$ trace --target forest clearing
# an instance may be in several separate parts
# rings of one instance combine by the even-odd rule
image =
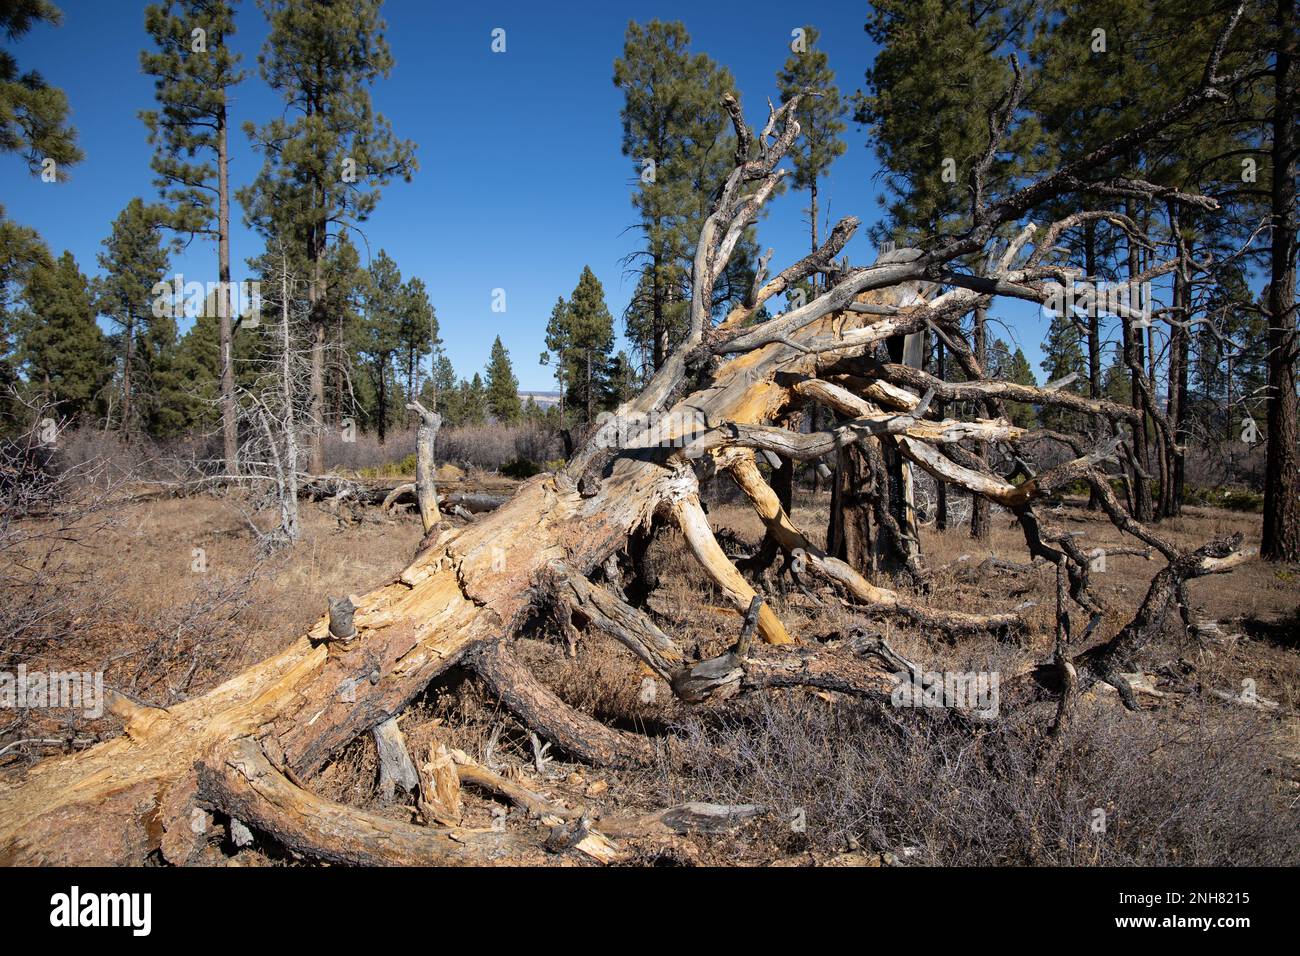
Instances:
[[[948,3],[886,0],[793,23],[775,1],[754,13],[768,39],[751,49],[717,11],[647,20],[594,11],[566,56],[557,24],[522,6],[501,6],[502,27],[379,0],[165,0],[123,23],[88,5],[12,0],[0,5],[0,151],[21,187],[0,211],[0,865],[129,873],[227,868],[343,874],[370,867],[747,868],[1132,867],[1095,895],[1089,918],[1116,920],[1164,866],[1218,874],[1300,864],[1300,429],[1297,399],[1297,21],[1294,0]],[[71,64],[76,48],[115,64],[126,110]],[[49,923],[77,927],[78,885],[58,886]],[[1251,925],[1227,876],[1215,926]],[[422,56],[435,29],[447,55]]]

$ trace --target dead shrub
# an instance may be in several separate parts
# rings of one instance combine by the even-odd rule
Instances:
[[[1293,865],[1300,860],[1295,834],[1300,814],[1282,798],[1280,778],[1266,745],[1267,729],[1258,718],[1227,715],[1218,707],[1208,719],[1171,729],[1151,716],[1125,714],[1111,707],[1084,708],[1054,763],[1035,776],[1044,720],[1028,711],[1004,716],[994,727],[974,729],[933,713],[900,712],[795,693],[754,698],[738,714],[691,716],[677,728],[685,744],[681,756],[662,768],[661,784],[664,800],[699,799],[727,803],[758,803],[769,809],[765,835],[784,852],[841,852],[851,845],[928,865]],[[790,825],[798,814],[807,822],[803,833]]]

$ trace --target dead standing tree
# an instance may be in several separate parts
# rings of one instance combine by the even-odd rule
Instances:
[[[832,267],[856,223],[843,221],[819,251],[769,280],[719,327],[710,322],[711,291],[744,231],[783,175],[777,166],[796,137],[795,98],[772,114],[756,140],[732,97],[726,100],[737,134],[736,166],[715,195],[695,252],[689,335],[641,393],[592,436],[565,470],[527,480],[508,503],[464,527],[432,527],[414,561],[395,580],[357,599],[348,627],[332,627],[328,616],[283,651],[201,696],[163,711],[117,701],[126,733],[87,751],[38,764],[23,783],[0,790],[0,862],[130,864],[159,851],[168,862],[185,862],[203,838],[190,823],[197,813],[221,812],[307,856],[352,863],[487,862],[534,846],[523,834],[459,830],[430,809],[427,827],[405,824],[321,799],[303,783],[349,742],[388,723],[453,664],[473,669],[523,723],[576,758],[602,765],[636,765],[653,760],[657,745],[643,735],[608,726],[560,701],[512,653],[511,638],[541,608],[624,645],[684,699],[694,701],[771,688],[801,686],[887,699],[899,670],[918,671],[881,642],[834,648],[799,643],[722,551],[699,500],[697,472],[725,471],[736,480],[790,562],[864,612],[901,615],[943,631],[1004,628],[1016,624],[1014,611],[981,615],[936,609],[880,585],[810,544],[754,464],[759,448],[794,460],[819,457],[855,441],[872,452],[888,449],[937,478],[999,504],[1016,514],[1030,551],[1061,569],[1062,596],[1088,615],[1087,636],[1101,616],[1088,583],[1088,559],[1070,534],[1035,509],[1036,502],[1073,481],[1087,481],[1116,525],[1162,553],[1167,560],[1133,623],[1099,651],[1071,658],[1063,640],[1056,656],[1073,689],[1101,678],[1127,690],[1117,668],[1175,603],[1188,621],[1183,583],[1189,576],[1227,569],[1239,558],[1236,541],[1215,542],[1186,555],[1133,519],[1112,492],[1104,463],[1129,452],[1140,413],[1126,406],[986,379],[959,327],[959,318],[996,294],[1044,302],[1064,271],[1025,257],[1037,230],[1026,224],[983,276],[955,272],[953,266],[1052,198],[1080,192],[1213,204],[1142,182],[1088,179],[1107,159],[1223,96],[1216,52],[1198,88],[1140,127],[995,203],[986,201],[982,179],[1017,107],[1018,81],[991,120],[989,151],[971,172],[972,220],[967,232],[864,268]],[[749,626],[737,647],[715,659],[691,661],[679,642],[605,580],[611,558],[631,557],[639,533],[657,520],[674,521],[703,570]],[[999,406],[1002,398],[1071,408],[1110,425],[1110,441],[1017,485],[997,474],[960,442],[997,442],[1013,452],[1027,434],[1000,417],[966,422],[929,417],[935,396]],[[886,340],[930,328],[950,339],[970,381],[951,386],[879,354]],[[816,272],[834,278],[815,300],[760,324],[746,324],[763,301]],[[801,435],[769,424],[809,400],[844,416],[834,429]],[[458,772],[433,754],[420,776],[421,804],[433,806]],[[619,442],[619,421],[650,424],[631,441]],[[946,288],[927,300],[917,295],[925,282]],[[584,818],[574,838],[595,839]],[[384,735],[396,753],[401,738]]]
[[[307,350],[295,344],[299,338],[295,333],[295,288],[297,283],[282,250],[277,274],[277,321],[263,342],[263,354],[249,362],[256,371],[254,382],[238,390],[237,403],[245,436],[238,453],[245,481],[265,494],[258,500],[259,507],[273,506],[280,516],[275,530],[264,532],[252,525],[265,545],[290,544],[299,537],[298,500],[301,480],[299,434],[302,423],[307,421],[308,394],[302,385],[309,367]]]

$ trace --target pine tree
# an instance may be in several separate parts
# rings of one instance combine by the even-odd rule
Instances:
[[[1111,360],[1103,373],[1102,398],[1121,404],[1128,404],[1130,396],[1129,371],[1124,363],[1122,346],[1117,345],[1112,349]]]
[[[634,397],[639,389],[639,379],[627,353],[621,349],[610,364],[607,385],[607,392],[604,402],[605,408],[615,408]]]
[[[487,401],[488,407],[497,422],[503,424],[513,424],[520,418],[522,411],[518,394],[518,381],[514,374],[510,358],[498,335],[494,341],[487,370]]]
[[[1300,334],[1296,290],[1296,262],[1300,239],[1300,215],[1297,211],[1297,158],[1300,148],[1296,127],[1300,122],[1300,29],[1297,24],[1295,0],[1275,0],[1270,13],[1269,45],[1273,60],[1273,94],[1268,126],[1269,139],[1271,240],[1269,250],[1269,278],[1266,311],[1268,318],[1268,385],[1267,436],[1261,555],[1265,560],[1300,562],[1300,408],[1295,387],[1300,370]]]
[[[48,249],[34,230],[0,218],[0,421],[10,422],[15,419],[19,405],[15,392],[19,385],[17,341],[22,316],[20,305],[33,270],[50,259]]]
[[[607,390],[608,365],[614,342],[613,320],[605,301],[602,285],[588,265],[584,267],[578,283],[569,299],[566,314],[567,348],[564,353],[569,406],[585,425],[590,424],[601,407]]]
[[[814,48],[820,33],[813,25],[805,25],[798,49],[794,50],[777,76],[782,104],[804,91],[815,91],[816,95],[804,95],[796,111],[796,118],[800,126],[799,149],[793,153],[794,169],[794,188],[808,190],[810,195],[809,218],[812,250],[818,248],[818,181],[827,174],[833,161],[845,152],[846,146],[841,137],[846,126],[842,119],[848,108],[842,103],[826,53]]]
[[[452,363],[440,344],[435,350],[432,363],[432,376],[425,388],[430,400],[425,407],[442,411],[446,403],[454,398],[457,386],[457,378]],[[447,425],[455,424],[444,410],[443,417]]]
[[[1059,388],[1063,391],[1084,394],[1087,383],[1087,371],[1078,327],[1068,316],[1056,316],[1052,320],[1047,337],[1043,344],[1044,358],[1041,365],[1049,384],[1074,375],[1074,379]],[[1077,413],[1054,407],[1044,407],[1042,414],[1044,427],[1055,430],[1068,432],[1081,430],[1084,424]]]
[[[632,159],[637,186],[632,199],[643,238],[642,247],[628,257],[642,277],[632,306],[624,315],[628,336],[635,344],[648,343],[651,367],[658,369],[685,333],[689,291],[690,259],[712,192],[731,169],[735,141],[722,102],[723,94],[735,90],[731,75],[705,55],[689,52],[690,37],[682,23],[653,20],[644,26],[633,22],[627,27],[623,56],[615,60],[613,82],[624,93],[622,153]],[[738,246],[731,267],[715,289],[714,306],[742,294],[752,252],[752,239],[745,248]]]
[[[362,310],[367,271],[361,264],[360,252],[346,234],[342,235],[327,248],[321,272],[324,297],[320,304],[321,313],[329,317],[329,326],[326,330],[326,367],[325,396],[331,419],[337,422],[374,408],[375,398],[371,384],[360,356],[365,333]],[[309,283],[302,282],[302,307],[297,314],[306,314],[309,309]]]
[[[472,426],[485,424],[487,420],[488,408],[487,390],[479,373],[475,373],[471,380],[461,380],[457,391],[456,424],[463,426]]]
[[[995,340],[991,347],[987,373],[991,379],[1021,385],[1036,386],[1037,382],[1025,355],[1019,346],[1011,353],[1006,342],[999,338]],[[1028,429],[1036,428],[1037,418],[1033,406],[1022,402],[1005,402],[1007,414],[1014,425]]]
[[[151,162],[156,184],[170,210],[166,225],[187,237],[200,236],[216,240],[221,294],[217,303],[218,317],[223,449],[229,474],[238,472],[233,339],[235,320],[231,281],[229,159],[227,102],[229,89],[240,83],[246,74],[238,66],[240,58],[226,43],[235,30],[234,11],[226,0],[169,0],[146,8],[145,27],[157,50],[140,53],[142,71],[155,77],[155,96],[160,109],[140,111],[154,154]]]
[[[220,333],[216,311],[204,311],[179,339],[171,366],[172,373],[159,389],[159,406],[170,412],[165,423],[160,423],[159,437],[192,432],[206,433],[220,424],[221,375],[222,371],[219,347]],[[252,335],[241,335],[239,344],[247,348],[252,344]],[[237,347],[236,358],[241,357]]]
[[[130,434],[142,426],[152,433],[157,409],[156,377],[167,374],[163,364],[170,361],[176,338],[176,324],[169,301],[160,301],[154,289],[168,272],[169,254],[162,242],[160,223],[164,211],[146,205],[139,197],[133,198],[113,222],[111,234],[103,241],[104,250],[97,259],[105,275],[94,282],[97,310],[115,326],[121,373],[120,425],[124,433]]]
[[[938,0],[879,0],[873,4],[865,30],[881,48],[866,76],[868,90],[855,95],[855,120],[870,129],[872,145],[880,161],[888,194],[888,217],[873,232],[878,241],[916,242],[945,228],[956,228],[969,215],[970,195],[967,185],[972,165],[988,146],[988,113],[1012,80],[1009,64],[999,55],[1001,46],[1015,34],[1019,4],[971,6]],[[991,196],[1007,179],[1013,164],[1000,158],[991,166],[985,187]]]
[[[362,295],[364,319],[361,328],[360,351],[367,361],[370,378],[375,390],[375,402],[368,417],[376,426],[379,443],[383,444],[386,440],[388,420],[393,411],[392,391],[393,359],[402,347],[402,320],[408,293],[403,287],[402,277],[395,263],[382,248],[369,267]]]
[[[423,356],[432,354],[441,344],[435,309],[430,301],[423,281],[415,276],[403,284],[403,305],[400,315],[398,339],[405,366],[406,380],[405,393],[409,400],[419,394],[420,361]]]
[[[18,349],[22,370],[31,391],[57,407],[61,415],[84,418],[97,412],[112,371],[111,359],[107,345],[97,324],[89,285],[71,252],[66,252],[55,262],[46,261],[32,271],[26,291],[26,311],[20,321]]]
[[[20,73],[16,58],[8,50],[0,50],[0,152],[22,154],[33,174],[45,172],[45,160],[54,160],[54,172],[59,180],[66,178],[65,167],[73,165],[83,159],[83,152],[76,146],[77,133],[68,123],[69,107],[65,93],[61,89],[49,85],[37,70]],[[58,26],[62,18],[60,10],[48,0],[24,0],[5,4],[0,10],[0,32],[10,41],[20,38],[39,22]]]
[[[325,412],[325,356],[327,336],[338,318],[330,316],[326,254],[331,228],[344,229],[367,219],[377,205],[381,188],[396,174],[409,180],[417,167],[412,143],[395,139],[388,121],[373,110],[369,89],[376,80],[389,74],[393,61],[384,34],[380,0],[351,0],[345,4],[318,0],[258,0],[271,26],[259,60],[262,77],[287,103],[286,115],[258,128],[246,123],[245,128],[265,159],[258,180],[238,193],[250,223],[266,236],[281,236],[295,243],[307,283],[311,337],[310,468],[317,472],[324,470],[322,429]]]
[[[569,331],[568,304],[563,297],[559,297],[550,315],[545,331],[545,342],[547,350],[541,353],[539,360],[540,365],[549,366],[554,361],[555,376],[559,395],[559,413],[561,420],[565,419],[565,394],[567,386],[566,369],[566,355],[569,349]]]

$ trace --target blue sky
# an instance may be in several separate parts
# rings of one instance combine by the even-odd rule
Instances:
[[[739,2],[446,3],[423,0],[389,0],[384,9],[396,68],[371,91],[376,108],[390,119],[397,134],[417,143],[420,169],[412,183],[390,182],[375,214],[363,226],[362,257],[386,249],[406,276],[421,276],[437,311],[445,346],[459,374],[468,376],[485,365],[494,336],[502,336],[525,391],[552,388],[551,372],[538,364],[547,317],[557,297],[571,292],[585,263],[596,271],[617,321],[636,283],[619,262],[636,244],[630,198],[636,170],[620,151],[620,93],[610,80],[628,20],[681,19],[691,34],[692,46],[733,71],[750,123],[762,124],[794,27],[814,23],[844,96],[859,88],[875,50],[863,30],[865,8],[858,3],[791,4],[766,0]],[[96,255],[112,220],[133,195],[154,199],[149,149],[137,111],[153,106],[152,80],[139,70],[144,3],[125,0],[60,0],[62,27],[39,26],[12,47],[23,69],[36,68],[68,94],[86,158],[63,184],[28,178],[18,157],[0,157],[8,216],[38,229],[55,253],[69,248],[87,273],[97,273]],[[877,168],[863,130],[849,123],[846,149],[819,193],[833,220],[853,213],[865,224],[846,252],[857,263],[874,257],[864,232],[879,217]],[[251,75],[231,96],[232,121],[261,123],[281,110],[280,102],[256,74],[256,54],[266,33],[265,22],[253,0],[241,0],[234,43]],[[780,268],[807,252],[806,194],[789,193],[775,200],[758,233],[761,246],[775,248],[774,267]],[[197,241],[173,263],[188,278],[215,279],[215,246]],[[1019,340],[1036,371],[1046,323],[1025,307],[1014,309]],[[232,132],[232,182],[235,188],[253,179],[260,165],[241,130]],[[260,248],[237,206],[232,241],[236,280],[246,277],[242,263]],[[506,29],[506,53],[491,52],[491,31]],[[506,313],[491,311],[494,288],[506,289]]]

